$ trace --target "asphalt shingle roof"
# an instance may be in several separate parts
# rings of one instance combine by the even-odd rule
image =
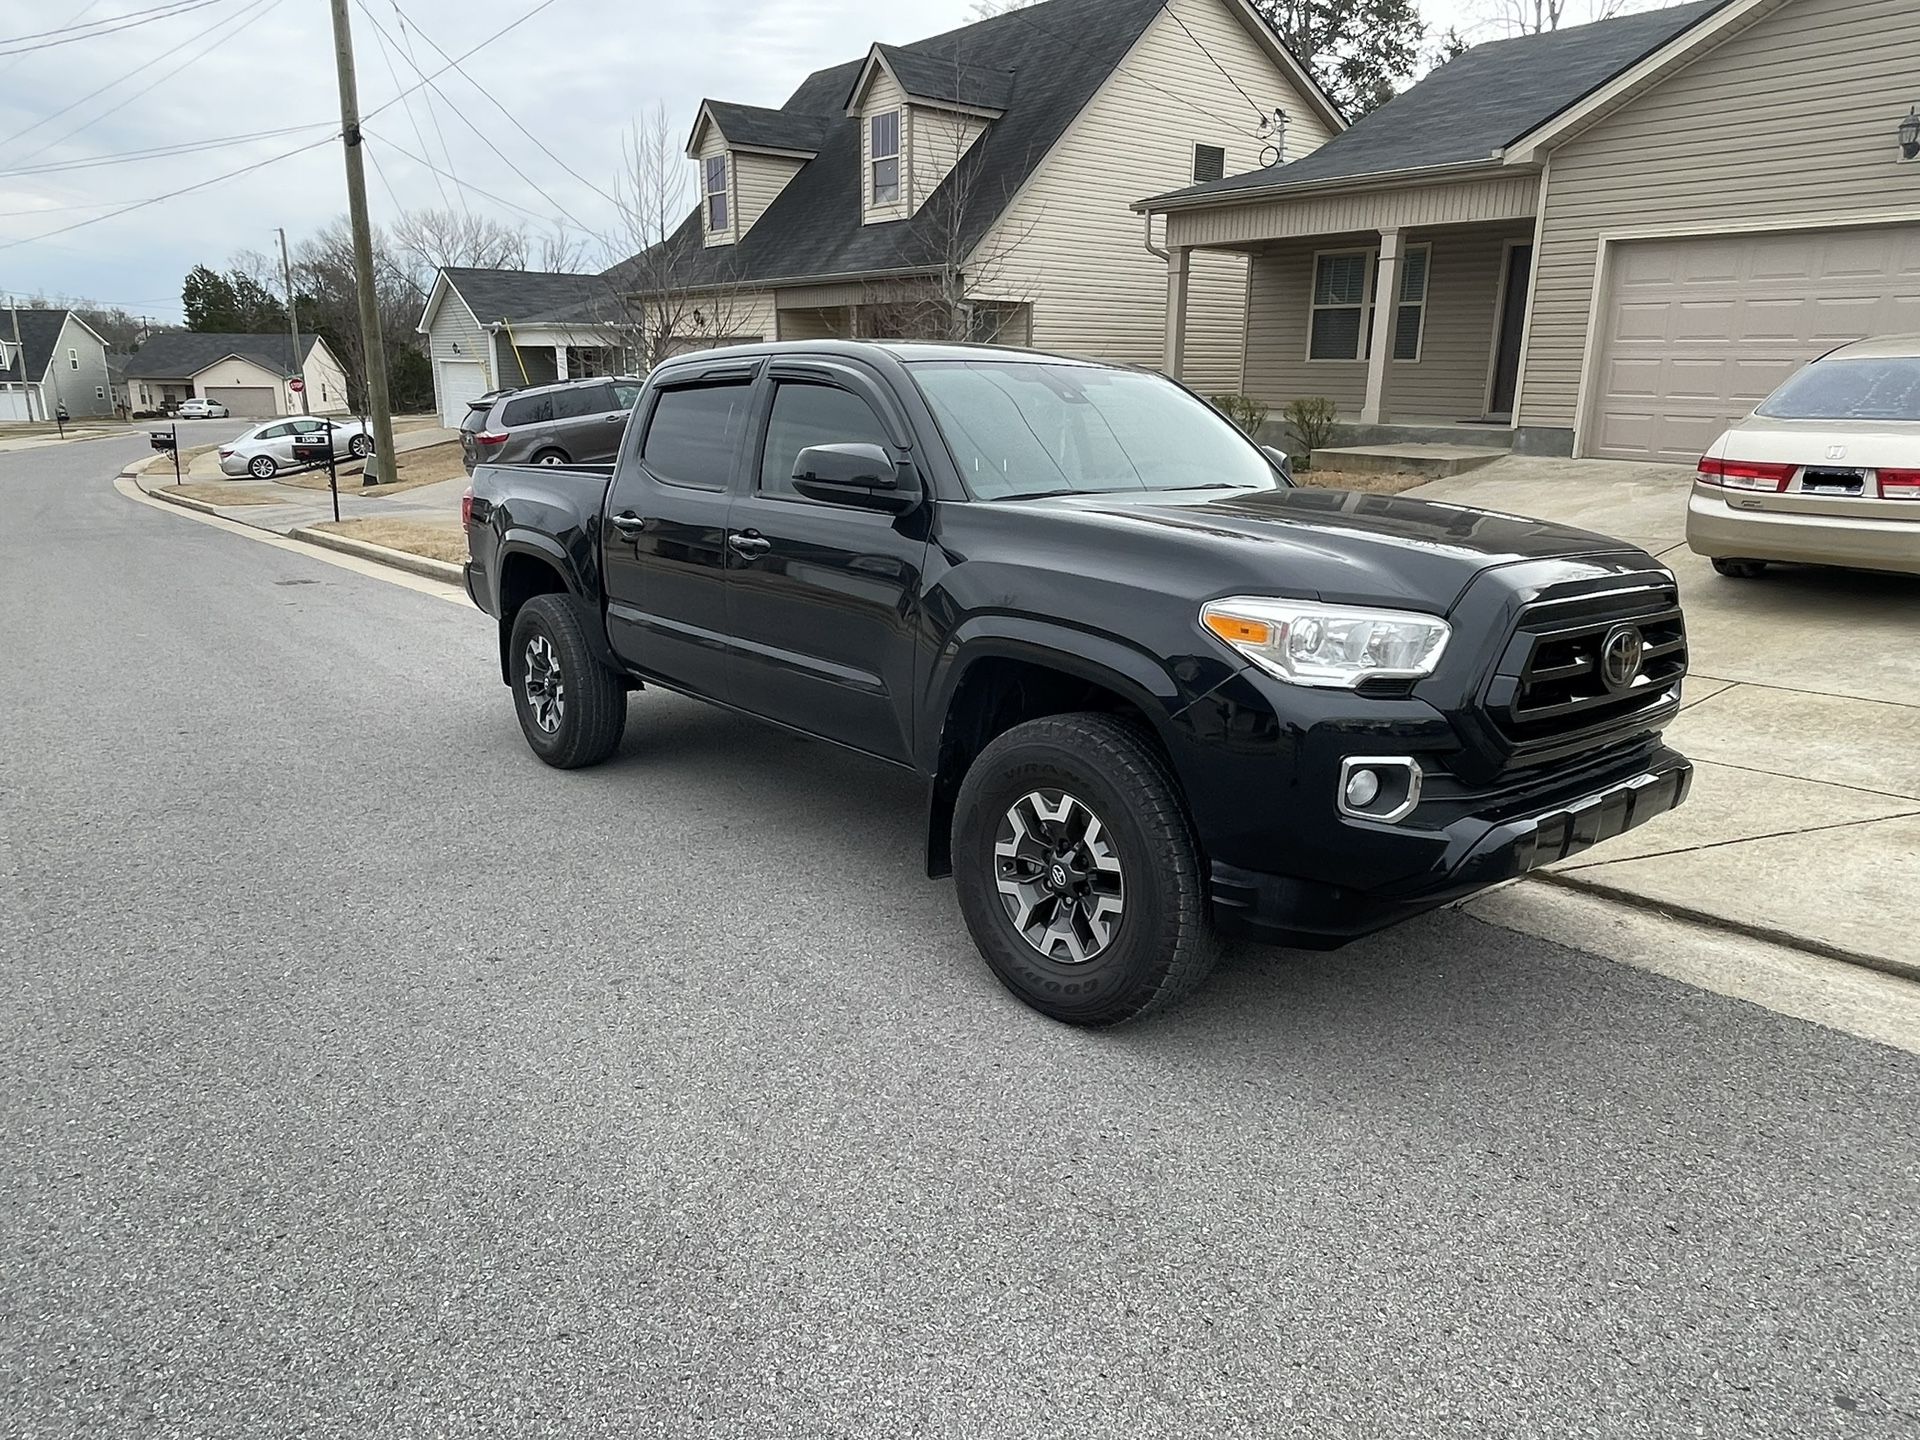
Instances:
[[[38,381],[43,377],[68,313],[66,309],[40,309],[21,307],[16,311],[10,308],[0,308],[0,341],[4,341],[10,356],[8,365],[0,370],[0,380],[17,383],[22,379],[19,357],[13,355],[14,326],[16,314],[21,345],[25,355],[27,381]]]
[[[924,53],[912,48],[882,45],[876,47],[908,95],[978,108],[1006,110],[1013,101],[1014,71],[956,60],[950,55]]]
[[[595,310],[611,297],[602,279],[592,274],[456,267],[445,267],[442,272],[482,326],[503,321],[519,323],[568,318]]]
[[[127,361],[126,374],[133,378],[186,378],[233,354],[289,378],[300,373],[299,359],[311,345],[313,336],[302,335],[298,356],[288,333],[240,333],[175,330],[153,334]]]
[[[830,117],[795,113],[783,110],[709,100],[704,104],[723,135],[731,145],[793,150],[818,151],[831,127]]]
[[[757,284],[932,268],[941,254],[976,244],[1162,6],[1162,0],[1048,0],[912,44],[886,48],[890,65],[904,65],[917,83],[942,82],[976,97],[992,95],[1005,114],[991,122],[941,189],[976,197],[966,208],[954,236],[954,206],[929,201],[909,220],[862,225],[859,121],[844,112],[866,57],[813,73],[780,108],[783,114],[812,117],[822,126],[818,155],[802,167],[746,235],[733,245],[703,247],[697,209],[668,243],[684,254],[680,284],[701,285]],[[618,289],[631,289],[642,280],[633,260],[605,272]]]
[[[1724,0],[1696,0],[1692,3],[1572,28],[1476,45],[1302,159],[1179,190],[1155,199],[1179,199],[1329,181],[1489,159],[1493,153],[1547,121],[1728,2]]]

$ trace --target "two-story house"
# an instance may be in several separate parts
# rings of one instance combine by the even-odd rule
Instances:
[[[53,418],[62,404],[71,418],[104,417],[115,414],[105,341],[77,315],[67,309],[11,308],[0,310],[0,421],[39,421]]]
[[[811,75],[777,108],[709,99],[698,108],[686,151],[697,165],[698,207],[671,239],[606,272],[605,278],[636,313],[667,286],[692,299],[675,322],[672,348],[737,341],[849,336],[995,339],[1128,362],[1162,364],[1169,282],[1158,220],[1146,226],[1129,206],[1144,190],[1230,174],[1277,155],[1300,158],[1344,127],[1338,111],[1269,25],[1243,0],[1049,0],[909,45],[874,44],[865,55]],[[1181,276],[1185,378],[1204,392],[1241,388],[1247,263],[1244,255],[1197,255]]]

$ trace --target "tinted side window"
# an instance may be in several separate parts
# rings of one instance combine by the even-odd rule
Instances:
[[[549,393],[509,400],[502,410],[502,424],[508,427],[514,427],[551,421],[553,417],[552,395]]]
[[[632,410],[643,388],[638,382],[618,382],[613,385],[613,408],[624,410]]]
[[[730,482],[735,441],[749,401],[750,387],[744,383],[676,388],[664,391],[655,404],[642,449],[642,460],[653,475],[664,482],[712,490],[724,490]]]
[[[864,400],[846,390],[810,383],[781,383],[775,391],[761,463],[760,491],[773,495],[795,494],[791,479],[799,453],[809,446],[846,443],[870,443],[888,447],[889,441],[881,422]]]
[[[580,386],[552,393],[552,413],[555,420],[573,419],[604,412],[613,408],[605,386]]]

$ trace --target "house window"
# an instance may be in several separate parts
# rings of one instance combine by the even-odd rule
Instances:
[[[1192,180],[1198,183],[1222,179],[1224,175],[1225,163],[1225,147],[1197,144],[1193,148]]]
[[[727,187],[727,163],[724,154],[706,157],[704,164],[704,175],[708,225],[709,231],[717,233],[727,230],[729,222]]]
[[[871,184],[872,202],[875,206],[897,204],[901,197],[900,168],[900,112],[896,110],[874,115],[869,119]]]
[[[1376,249],[1321,253],[1316,255],[1311,303],[1308,360],[1350,361],[1369,358],[1378,266]],[[1401,258],[1399,289],[1394,320],[1392,359],[1411,362],[1420,359],[1426,303],[1430,245],[1408,246]]]
[[[75,370],[79,370],[79,361],[77,355],[77,349],[69,348],[69,357],[70,369]]]
[[[95,394],[97,400],[105,400],[107,396],[105,387],[96,386]]]

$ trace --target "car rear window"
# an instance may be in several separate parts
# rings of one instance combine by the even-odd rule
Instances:
[[[493,408],[493,401],[488,401],[483,403],[470,405],[460,425],[461,430],[471,433],[484,429]]]
[[[1851,359],[1837,358],[1815,362],[1798,372],[1759,406],[1756,413],[1771,418],[1821,420],[1884,420],[1920,422],[1920,357],[1864,357]]]
[[[553,419],[552,393],[546,393],[518,398],[508,401],[502,409],[501,423],[508,428],[548,422]]]

